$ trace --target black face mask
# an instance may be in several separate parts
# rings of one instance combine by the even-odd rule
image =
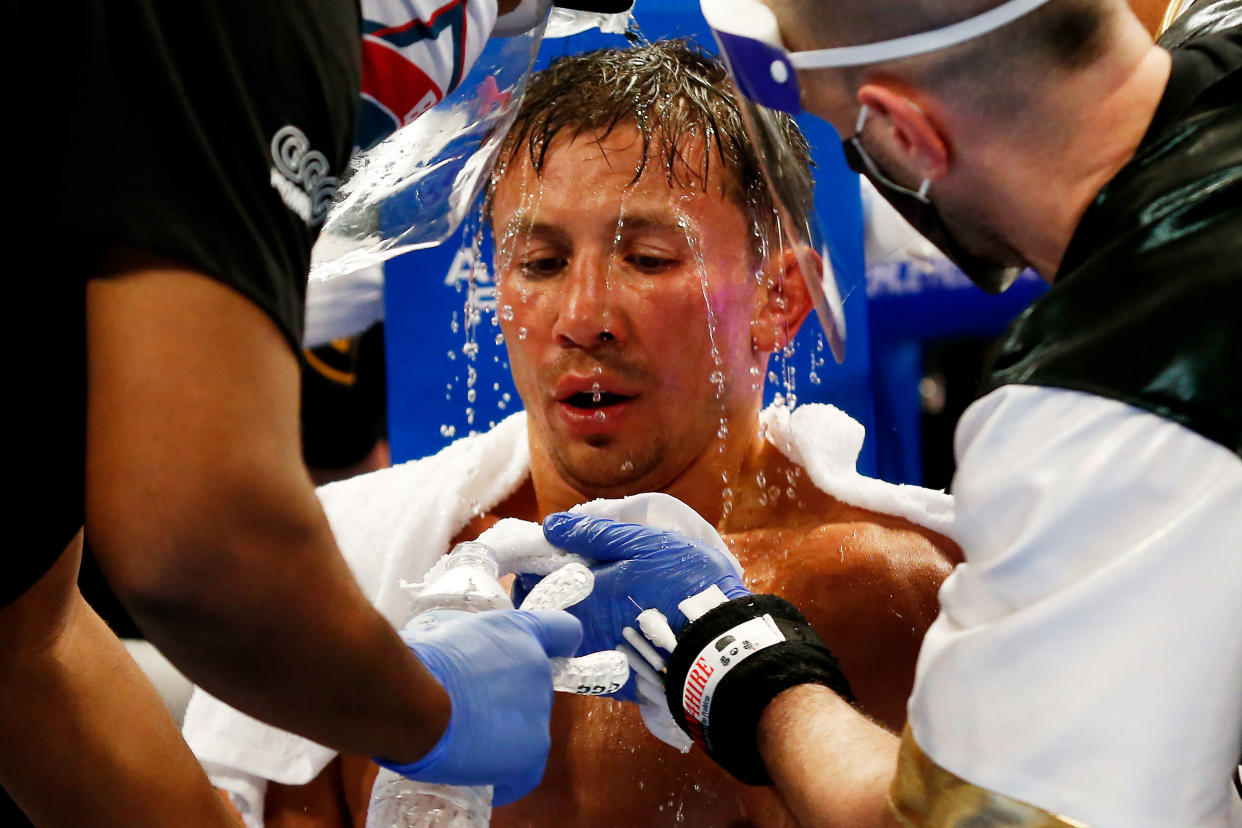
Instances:
[[[867,112],[865,105],[860,113],[855,133],[843,142],[844,156],[850,169],[867,178],[902,217],[939,250],[979,287],[989,293],[997,294],[1007,290],[1023,269],[1017,266],[1000,264],[967,252],[955,239],[939,213],[925,193],[929,182],[925,181],[918,192],[895,183],[883,173],[862,147],[860,138]]]

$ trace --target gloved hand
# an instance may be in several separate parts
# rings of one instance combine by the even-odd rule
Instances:
[[[544,520],[544,536],[553,545],[591,560],[596,583],[590,596],[567,610],[582,621],[584,633],[580,653],[614,648],[626,640],[622,629],[637,626],[637,616],[646,608],[662,612],[675,634],[688,622],[677,604],[715,584],[729,599],[751,594],[743,585],[735,563],[718,548],[680,533],[588,515],[555,512]],[[633,702],[638,698],[633,677],[616,696]],[[514,590],[527,589],[530,582],[520,579]]]
[[[581,625],[565,611],[491,611],[474,614],[441,612],[439,621],[404,629],[401,636],[432,675],[446,690],[453,705],[449,724],[443,736],[427,755],[412,764],[399,765],[377,758],[379,764],[413,779],[452,785],[494,785],[494,804],[500,807],[532,791],[542,777],[550,746],[549,722],[553,693],[549,657],[573,655],[581,639]]]

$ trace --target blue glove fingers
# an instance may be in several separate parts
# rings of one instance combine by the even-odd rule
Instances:
[[[582,625],[578,620],[564,611],[550,610],[536,610],[514,612],[515,622],[526,627],[542,646],[548,657],[570,656],[575,653],[583,636]],[[522,797],[538,786],[543,776],[550,747],[550,731],[546,721],[551,709],[551,695],[550,692],[544,726],[540,734],[541,744],[538,749],[542,760],[538,764],[529,766],[527,772],[518,774],[516,779],[496,783],[493,794],[493,804],[498,807],[505,805]]]
[[[691,543],[689,538],[681,534],[632,523],[623,523],[604,517],[561,512],[549,515],[543,522],[544,536],[552,545],[600,562],[638,557],[644,553],[664,548],[671,539]]]
[[[675,531],[659,529],[639,524],[624,523],[603,517],[562,512],[549,515],[543,522],[545,538],[554,545],[600,563],[666,556],[674,548],[690,554],[681,559],[686,564],[695,556],[701,561],[703,572],[702,586],[716,583],[729,599],[751,594],[737,577],[731,562],[710,544]],[[688,574],[690,565],[683,567]]]
[[[514,622],[525,627],[543,647],[548,657],[564,657],[574,655],[583,637],[583,630],[581,622],[570,614],[562,610],[534,610],[532,611],[514,611]]]
[[[416,779],[455,785],[498,785],[497,804],[519,798],[539,783],[550,747],[549,722],[553,695],[549,657],[572,654],[582,634],[578,620],[561,611],[518,612],[504,611],[465,616],[406,633],[407,643],[449,695],[453,709],[447,730],[432,750],[419,761],[402,767],[379,759],[381,764]]]
[[[544,576],[529,574],[518,574],[515,579],[511,591],[511,598],[515,607],[520,607],[522,603],[536,584],[540,582]]]

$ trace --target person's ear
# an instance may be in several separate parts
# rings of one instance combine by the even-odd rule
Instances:
[[[760,293],[760,300],[754,317],[751,322],[751,332],[754,349],[759,352],[772,353],[781,350],[792,340],[814,306],[796,251],[787,248],[777,255],[768,269]],[[818,255],[808,247],[803,252],[818,266]]]
[[[870,119],[887,123],[892,131],[888,149],[902,165],[921,180],[935,180],[944,176],[948,171],[949,157],[948,143],[941,125],[907,93],[883,83],[873,82],[865,85],[858,90],[857,97],[860,104],[865,105],[872,114]]]

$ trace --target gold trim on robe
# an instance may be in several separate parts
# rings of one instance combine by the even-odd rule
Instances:
[[[910,828],[1087,828],[1086,824],[1050,812],[974,785],[938,765],[924,753],[915,741],[907,724],[902,736],[896,777],[889,794],[890,806],[900,822]]]
[[[1191,4],[1192,0],[1170,0],[1167,7],[1159,29],[1159,34],[1163,34],[1182,13]]]

